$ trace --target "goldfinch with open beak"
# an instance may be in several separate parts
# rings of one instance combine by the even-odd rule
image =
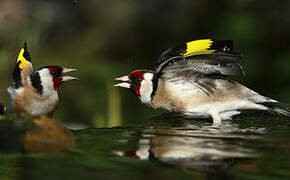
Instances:
[[[196,117],[211,117],[215,124],[219,125],[224,119],[231,119],[232,116],[238,114],[243,110],[249,109],[264,110],[270,110],[289,117],[290,115],[289,106],[280,103],[267,97],[263,96],[240,84],[226,78],[232,76],[242,76],[244,72],[240,64],[241,55],[232,51],[233,49],[233,42],[228,40],[220,41],[209,39],[202,39],[189,42],[183,45],[169,49],[162,53],[158,61],[158,65],[155,71],[147,70],[135,70],[128,75],[117,78],[115,80],[124,81],[115,85],[117,87],[129,88],[137,95],[141,102],[153,108],[161,108],[173,112],[180,113],[187,116]]]
[[[76,69],[63,68],[59,66],[49,66],[43,67],[36,71],[33,71],[33,69],[29,53],[28,53],[26,45],[21,49],[20,53],[17,59],[16,65],[13,74],[14,86],[8,88],[8,92],[10,96],[10,102],[8,108],[8,112],[23,113],[34,116],[38,116],[43,115],[51,116],[56,109],[58,104],[58,91],[62,83],[68,81],[78,79],[70,76],[64,76],[64,74],[68,72],[75,71]]]

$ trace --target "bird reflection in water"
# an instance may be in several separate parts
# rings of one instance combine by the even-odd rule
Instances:
[[[139,159],[146,160],[148,159],[181,168],[191,169],[203,171],[215,171],[232,166],[241,160],[251,159],[255,159],[258,157],[258,153],[248,147],[250,143],[253,143],[260,139],[265,130],[264,128],[250,128],[242,129],[237,126],[239,125],[232,122],[224,122],[222,126],[211,126],[211,122],[193,120],[175,119],[167,120],[167,124],[159,124],[155,117],[154,120],[154,125],[150,125],[141,132],[138,142],[138,149],[126,152],[118,150],[114,150],[113,153],[120,156],[131,156]]]

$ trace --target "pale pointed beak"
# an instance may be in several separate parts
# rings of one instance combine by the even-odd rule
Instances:
[[[122,83],[115,84],[114,87],[121,87],[126,88],[130,88],[130,84],[126,82],[122,82]]]
[[[62,76],[61,79],[62,77],[62,82],[74,80],[78,80],[78,78],[70,76]]]
[[[122,76],[118,78],[115,78],[115,80],[121,81],[125,81],[121,83],[119,83],[114,85],[114,87],[117,87],[130,88],[131,84],[129,82],[130,80],[128,76],[126,75],[127,76]]]
[[[61,79],[62,77],[62,82],[64,82],[74,80],[78,80],[78,78],[70,76],[62,76]],[[63,74],[70,72],[78,70],[76,69],[70,68],[66,68],[64,67],[62,71],[62,75]]]
[[[126,75],[127,76],[118,77],[120,78],[115,78],[115,80],[124,81],[129,81],[130,80],[128,76]]]
[[[74,71],[78,70],[77,69],[69,68],[63,68],[62,72],[63,74],[66,73]]]

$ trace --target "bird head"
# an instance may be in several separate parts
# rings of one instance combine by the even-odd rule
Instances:
[[[152,94],[154,90],[155,80],[155,72],[147,70],[134,70],[136,71],[132,71],[129,75],[122,76],[118,78],[117,78],[114,80],[124,81],[113,86],[117,87],[130,88],[138,97],[143,103],[150,103],[152,99]]]
[[[73,71],[77,69],[65,68],[58,66],[46,66],[32,73],[30,77],[31,82],[32,86],[36,89],[38,93],[45,96],[58,91],[62,83],[68,81],[73,80],[77,80],[77,78],[70,76],[64,76],[64,74]]]

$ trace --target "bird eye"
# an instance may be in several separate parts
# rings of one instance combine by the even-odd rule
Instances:
[[[52,76],[55,77],[60,77],[62,75],[61,71],[55,70],[54,69],[51,73]]]
[[[132,83],[135,84],[140,84],[142,80],[139,78],[134,78],[133,80],[132,78]]]
[[[52,71],[51,74],[54,78],[55,77],[57,76],[57,72],[56,71]]]

